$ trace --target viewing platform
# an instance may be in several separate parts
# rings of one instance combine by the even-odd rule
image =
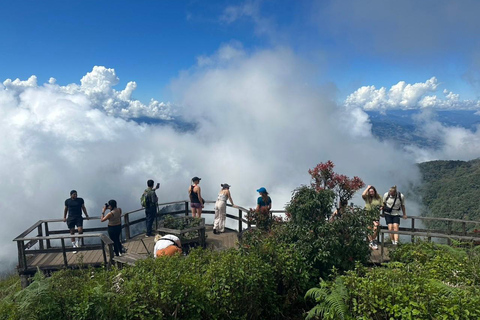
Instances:
[[[68,268],[105,267],[109,268],[116,263],[118,266],[131,265],[137,261],[153,255],[154,237],[145,237],[145,214],[143,208],[122,214],[122,243],[128,252],[121,257],[115,257],[113,249],[113,243],[107,235],[107,222],[101,223],[99,217],[91,217],[84,221],[84,235],[75,234],[75,238],[81,239],[81,246],[75,249],[71,245],[71,236],[63,219],[40,220],[14,239],[17,244],[18,252],[18,263],[17,270],[22,279],[22,286],[28,286],[28,277],[40,270],[46,274],[58,270]],[[480,226],[480,221],[471,221],[455,219],[421,217],[411,216],[406,220],[401,220],[399,235],[409,236],[412,242],[417,238],[429,240],[433,238],[446,238],[449,244],[452,240],[480,242],[480,233],[467,232],[467,225]],[[227,205],[227,212],[225,233],[219,234],[213,234],[213,221],[214,211],[210,209],[215,201],[206,201],[206,208],[202,213],[205,224],[197,229],[200,237],[198,241],[189,245],[194,246],[200,246],[214,250],[222,250],[237,247],[238,243],[238,236],[243,230],[253,227],[247,217],[250,211],[243,207]],[[158,211],[154,224],[154,229],[159,234],[162,230],[162,221],[166,216],[185,217],[191,215],[188,201],[179,201],[159,204]],[[371,250],[370,261],[373,265],[388,261],[388,251],[393,247],[387,243],[388,234],[396,232],[389,231],[384,224],[379,233],[380,250]],[[428,221],[441,221],[447,226],[442,230],[430,230],[423,227],[419,228],[417,221]],[[286,210],[271,210],[272,215],[283,215]],[[455,229],[454,225],[461,226]],[[201,242],[202,236],[205,241]]]

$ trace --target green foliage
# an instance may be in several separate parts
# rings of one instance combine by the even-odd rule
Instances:
[[[324,189],[318,192],[313,187],[302,186],[294,190],[290,203],[287,205],[286,210],[292,222],[298,225],[307,225],[313,223],[321,223],[328,219],[331,213],[335,197],[335,193],[331,190]]]
[[[311,187],[303,186],[294,191],[291,202],[287,207],[288,216],[291,220],[284,223],[274,225],[270,232],[248,232],[243,236],[242,243],[243,248],[254,248],[265,251],[267,245],[294,249],[304,263],[302,270],[309,270],[311,279],[316,279],[320,276],[327,276],[332,268],[336,268],[340,270],[347,270],[353,268],[356,261],[367,262],[370,253],[366,239],[370,227],[375,217],[371,213],[359,208],[351,208],[345,211],[341,218],[329,223],[326,219],[331,211],[334,195],[330,190],[321,190],[317,191]]]
[[[306,319],[314,319],[320,317],[323,319],[350,319],[348,307],[348,292],[341,277],[339,277],[330,285],[323,280],[320,284],[320,288],[313,288],[308,290],[305,297],[314,299],[317,305],[308,312]]]
[[[338,285],[338,280],[321,283],[320,288],[310,290],[308,294],[317,300],[317,306],[309,312],[313,316],[323,314],[324,318],[340,318],[339,308],[342,301],[346,303],[347,309],[344,314],[356,319],[478,319],[480,315],[480,289],[478,279],[479,256],[477,250],[454,249],[429,243],[423,243],[403,245],[398,248],[393,256],[395,260],[381,268],[367,268],[358,264],[355,270],[349,271],[344,275],[339,277],[346,288],[347,296],[342,296],[342,300],[337,299],[341,296],[336,294],[337,305],[330,307],[327,303],[327,297],[334,294]]]
[[[198,226],[200,225],[202,220],[201,218],[187,217],[175,217],[168,215],[164,218],[163,223],[164,227],[167,228],[179,230],[182,230]],[[180,238],[181,241],[193,239],[198,237],[198,232],[197,231],[193,232],[189,232],[181,235]]]
[[[433,217],[438,217],[480,221],[480,208],[476,201],[480,187],[480,159],[469,161],[435,161],[422,163],[419,165],[423,178],[423,182],[418,191],[423,200],[425,207],[422,215]],[[445,222],[432,221],[426,223],[430,228],[435,229],[446,230],[448,226]],[[463,231],[462,225],[458,223],[454,223],[452,227],[454,231]],[[467,225],[470,232],[479,226]]]
[[[126,267],[121,270],[113,269],[109,271],[100,269],[66,270],[57,272],[48,278],[38,272],[30,286],[6,297],[0,303],[1,319],[187,319],[276,319],[283,310],[282,301],[276,291],[275,272],[265,260],[253,253],[246,255],[237,250],[230,250],[223,252],[200,250],[194,250],[187,256],[164,257],[139,261],[135,267]]]

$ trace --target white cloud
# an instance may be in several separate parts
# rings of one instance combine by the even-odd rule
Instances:
[[[2,189],[0,193],[0,214],[3,222],[0,228],[0,260],[9,263],[15,262],[16,248],[10,240],[39,219],[62,218],[63,202],[71,189],[77,189],[91,215],[96,215],[105,201],[114,197],[125,211],[139,208],[139,196],[148,178],[160,180],[162,187],[159,193],[162,202],[187,199],[186,193],[191,177],[200,175],[205,198],[214,200],[222,182],[231,184],[233,199],[237,204],[247,207],[255,207],[256,189],[263,185],[271,194],[275,208],[282,208],[290,198],[291,191],[300,185],[309,183],[307,169],[330,159],[336,163],[338,171],[350,176],[357,175],[382,190],[393,184],[405,187],[417,180],[417,169],[408,154],[399,153],[393,146],[379,142],[371,135],[368,117],[360,109],[355,112],[345,111],[335,104],[331,89],[308,85],[315,82],[314,70],[288,49],[280,48],[247,54],[236,48],[221,47],[220,51],[237,53],[226,56],[220,52],[210,56],[208,65],[196,66],[182,73],[171,86],[180,117],[198,123],[196,132],[177,132],[168,126],[140,125],[127,119],[140,110],[149,114],[165,111],[161,103],[154,100],[147,106],[130,98],[135,86],[132,82],[119,92],[113,89],[118,79],[113,69],[96,67],[82,79],[81,84],[59,85],[53,80],[39,87],[32,79],[28,83],[6,81],[0,91],[0,153]]]
[[[444,89],[443,91],[444,99],[440,98],[436,95],[431,94],[436,93],[439,86],[438,81],[434,76],[432,78],[423,83],[408,84],[403,80],[394,85],[388,90],[384,87],[377,89],[373,86],[364,86],[358,89],[347,97],[344,103],[349,108],[361,108],[368,111],[378,110],[382,111],[390,109],[404,109],[402,110],[424,108],[428,107],[442,109],[476,109],[480,108],[480,101],[465,100],[461,101],[459,95]]]

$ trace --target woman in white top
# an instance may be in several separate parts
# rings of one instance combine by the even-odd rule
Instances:
[[[226,209],[226,203],[228,199],[233,207],[234,205],[229,189],[231,186],[226,183],[221,185],[222,188],[219,193],[217,200],[215,204],[215,214],[213,232],[215,234],[222,233],[225,231]]]
[[[172,256],[176,253],[182,253],[181,242],[179,238],[174,235],[169,234],[162,236],[157,234],[154,239],[155,243],[154,252],[154,257],[156,258],[163,255]]]

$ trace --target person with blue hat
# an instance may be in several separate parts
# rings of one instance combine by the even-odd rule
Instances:
[[[267,212],[271,210],[272,203],[271,199],[268,195],[266,188],[262,187],[257,190],[258,191],[260,195],[257,200],[257,205],[256,210],[257,212],[262,211],[267,211]]]

